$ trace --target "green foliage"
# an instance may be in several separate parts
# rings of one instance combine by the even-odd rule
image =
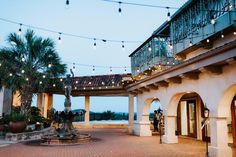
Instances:
[[[40,113],[40,109],[38,108],[33,106],[32,108],[31,106],[30,113],[28,120],[28,123],[31,124],[36,124],[37,122],[41,122],[39,123],[43,122],[43,118]]]
[[[11,120],[13,122],[24,121],[28,118],[27,117],[24,113],[20,112],[20,111],[19,107],[15,107],[14,109],[13,107],[13,110],[10,114],[5,116],[6,119],[8,119],[6,120],[10,122]]]
[[[46,88],[51,88],[54,83],[60,80],[53,79],[63,75],[66,71],[66,65],[61,63],[61,61],[56,51],[54,41],[48,38],[44,39],[41,37],[35,35],[34,31],[30,30],[27,30],[24,36],[20,36],[15,33],[12,33],[8,36],[7,41],[9,43],[9,47],[0,48],[0,71],[1,75],[0,82],[0,88],[5,87],[10,89],[14,92],[19,91],[21,95],[22,109],[20,109],[24,112],[29,111],[32,100],[33,93],[36,93],[42,91]]]

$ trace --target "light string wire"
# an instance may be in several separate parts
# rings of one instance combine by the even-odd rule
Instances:
[[[112,0],[100,0],[103,1],[108,2],[121,4],[132,5],[137,6],[148,7],[157,8],[168,9],[172,9],[176,10],[180,8],[177,7],[165,6],[151,5],[147,4],[135,3],[120,1]]]
[[[54,33],[59,35],[68,36],[84,39],[90,40],[94,40],[95,39],[97,41],[107,42],[122,43],[122,42],[129,43],[141,43],[144,41],[128,40],[118,40],[112,39],[100,38],[85,36],[73,34],[59,31],[53,30],[47,28],[35,26],[19,22],[18,22],[11,20],[3,18],[0,17],[0,21],[6,22],[9,23],[18,25],[23,26],[30,28],[31,28],[47,32]]]

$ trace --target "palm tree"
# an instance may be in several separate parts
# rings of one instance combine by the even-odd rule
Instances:
[[[42,37],[36,36],[33,30],[27,30],[24,36],[17,35],[16,33],[10,33],[7,39],[8,44],[9,42],[9,47],[5,47],[0,49],[0,75],[1,73],[0,82],[0,88],[4,87],[10,89],[14,92],[19,91],[21,98],[21,112],[28,114],[32,101],[33,94],[42,91],[46,88],[53,88],[52,86],[57,79],[54,79],[65,74],[66,70],[66,65],[61,63],[61,61],[55,49],[55,43],[52,39],[48,38],[44,39]]]

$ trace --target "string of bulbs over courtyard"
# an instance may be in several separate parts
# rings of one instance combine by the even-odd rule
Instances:
[[[59,44],[62,42],[63,36],[66,36],[78,38],[86,40],[93,41],[93,48],[95,51],[98,45],[98,42],[105,43],[109,43],[107,42],[114,43],[119,43],[121,44],[121,48],[124,52],[125,50],[125,46],[126,44],[139,43],[143,43],[143,41],[131,40],[122,40],[112,39],[102,38],[87,36],[80,35],[68,33],[41,27],[31,25],[3,18],[0,18],[0,22],[1,21],[17,25],[19,25],[18,34],[21,35],[23,27],[39,30],[56,34],[58,34],[58,38],[57,40]],[[143,7],[149,7],[161,9],[166,9],[167,11],[167,21],[170,21],[171,19],[170,9],[174,9],[176,10],[180,8],[169,6],[161,6],[145,4],[136,3],[132,3],[120,1],[112,0],[100,0],[106,2],[115,3],[119,5],[118,10],[118,14],[120,15],[122,14],[122,10],[121,6],[124,5],[131,5]],[[124,69],[124,73],[127,73],[127,69],[129,69],[132,67],[128,66],[116,66],[106,65],[108,66],[94,65],[84,64],[73,62],[63,61],[73,67],[71,69],[75,70],[77,65],[78,66],[91,67],[92,69],[92,73],[95,73],[96,68],[104,68],[109,69],[109,74],[113,74],[113,69]],[[192,39],[195,38],[200,37],[197,35],[193,36],[192,36],[190,41],[189,46],[193,46]],[[213,17],[211,17],[211,23],[213,26],[216,22],[216,19]],[[66,0],[65,4],[68,8],[70,4],[70,0]],[[174,41],[169,41],[169,42],[168,46],[172,49],[173,48],[172,43]],[[148,51],[152,52],[151,46],[149,43],[148,47]],[[221,38],[224,38],[224,35],[222,31],[221,36]],[[208,38],[207,40],[208,44],[210,41]],[[234,31],[234,35],[236,35],[236,31]],[[205,11],[209,11],[208,10],[205,10]],[[213,10],[209,10],[210,11],[212,11]]]

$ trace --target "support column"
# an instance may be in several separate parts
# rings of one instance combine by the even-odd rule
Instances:
[[[42,99],[43,105],[43,111],[42,114],[43,112],[43,117],[47,118],[48,102],[47,94],[45,93],[43,93],[43,101]]]
[[[164,118],[165,124],[164,126],[165,130],[165,135],[164,135],[162,140],[164,144],[165,143],[178,143],[178,138],[175,134],[176,118],[176,116],[165,116],[165,120]]]
[[[90,114],[89,116],[90,108],[90,96],[85,96],[85,111],[86,109],[85,118],[85,124],[88,125],[89,125],[90,117],[89,118]]]
[[[43,94],[42,93],[38,93],[37,96],[37,106],[40,110],[41,111],[41,115],[43,115]]]
[[[221,156],[228,157],[232,157],[232,150],[228,145],[228,140],[227,125],[227,121],[226,117],[220,117],[222,118],[216,117],[212,118],[210,118],[210,122],[211,136],[210,134],[211,140],[211,146],[209,146],[209,155],[212,157],[223,157]]]
[[[129,94],[129,105],[128,109],[129,113],[129,120],[128,118],[129,121],[127,130],[129,134],[132,134],[133,132],[133,127],[134,123],[133,125],[134,121],[134,96],[131,94]]]

